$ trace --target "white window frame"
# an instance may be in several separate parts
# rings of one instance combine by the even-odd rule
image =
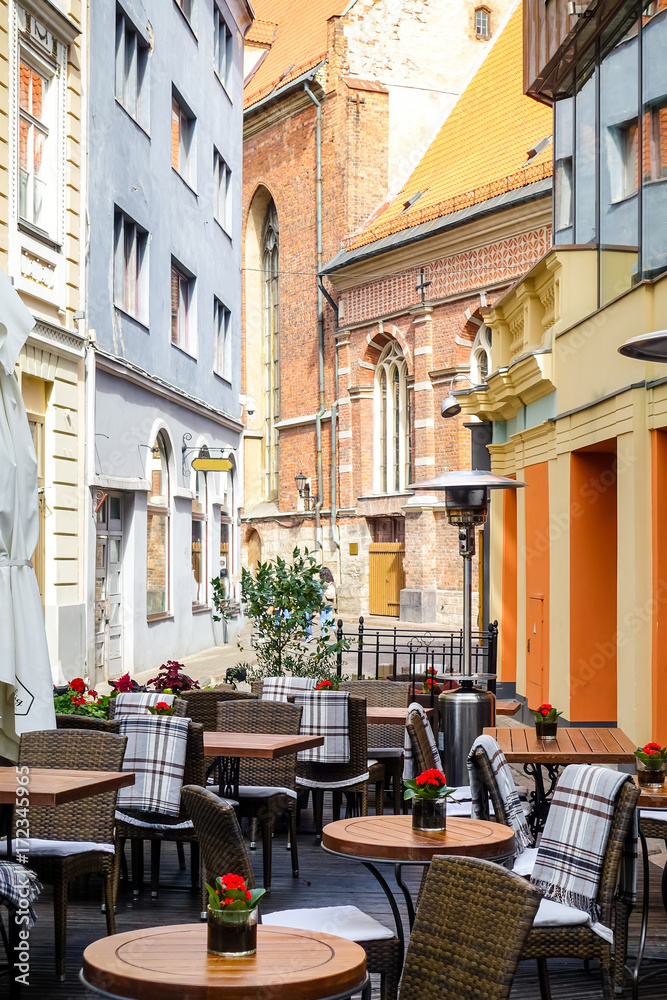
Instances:
[[[232,234],[232,172],[225,160],[214,146],[214,217],[230,237]]]
[[[488,39],[490,36],[490,13],[487,8],[480,6],[475,9],[475,34],[477,38],[484,39]]]
[[[172,167],[190,187],[194,189],[194,179],[196,175],[195,148],[194,140],[196,120],[184,106],[176,94],[172,94]],[[178,120],[178,162],[174,164],[173,132],[175,120]]]
[[[219,7],[214,3],[214,71],[231,99],[231,82],[233,63],[233,44],[234,36]]]
[[[55,241],[59,242],[58,209],[59,193],[58,172],[58,117],[56,73],[25,48],[20,46],[18,56],[17,129],[16,147],[17,161],[17,217],[21,222],[26,223]],[[20,81],[21,65],[25,65],[31,73],[43,80],[43,116],[37,119],[30,111],[21,108],[20,95]],[[42,161],[44,165],[44,174],[39,177],[35,174],[33,157],[34,151],[34,138],[36,133],[43,137]],[[20,165],[20,135],[21,123],[28,126],[27,152],[28,158],[26,171]],[[42,202],[45,206],[43,213],[38,219],[35,208],[36,182],[42,183]],[[21,179],[22,172],[26,177],[26,209],[22,212]]]
[[[214,297],[214,329],[215,347],[214,370],[216,374],[231,383],[232,379],[232,320],[231,311],[219,298]]]
[[[176,261],[172,260],[170,277],[171,344],[192,357],[196,357],[197,340],[196,335],[196,315],[194,298],[195,292],[195,279],[186,272]],[[172,295],[172,287],[174,275],[178,276],[177,330],[175,335],[173,321],[174,317]]]
[[[490,327],[482,323],[478,329],[471,351],[470,366],[470,380],[475,385],[483,385],[492,371],[492,335]],[[483,371],[486,366],[486,375]]]
[[[148,232],[123,212],[120,208],[116,207],[114,213],[114,302],[117,307],[147,326],[149,322],[149,306],[148,301],[149,279],[148,247],[149,243]]]
[[[115,97],[127,113],[147,131],[149,124],[149,98],[150,88],[148,80],[149,50],[148,44],[137,28],[124,12],[118,9],[116,24]]]
[[[407,467],[410,459],[410,418],[406,360],[397,341],[391,340],[384,348],[377,363],[374,383],[373,404],[374,419],[373,434],[373,487],[376,494],[400,493],[405,491],[410,474]],[[389,389],[394,385],[394,373],[398,372],[398,432],[396,427],[396,404],[395,393]],[[386,399],[382,395],[382,378],[384,374],[387,386]],[[398,461],[396,457],[396,437],[398,433]]]

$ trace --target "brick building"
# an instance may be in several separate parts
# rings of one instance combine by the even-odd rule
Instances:
[[[330,565],[339,584],[339,611],[366,612],[376,612],[421,619],[458,623],[460,567],[449,529],[434,500],[414,501],[407,484],[439,469],[469,465],[470,437],[461,420],[442,422],[437,406],[453,374],[469,370],[472,349],[481,358],[486,348],[479,311],[547,249],[550,236],[550,155],[542,154],[551,134],[551,115],[523,96],[521,85],[521,15],[514,2],[495,5],[478,36],[475,4],[446,3],[399,3],[315,4],[292,25],[268,2],[255,5],[258,19],[248,38],[244,136],[245,286],[244,344],[245,496],[243,551],[246,564],[290,550],[294,544],[321,545],[323,563]],[[306,476],[305,499],[297,493],[296,474]],[[432,99],[404,99],[411,86]],[[318,294],[316,271],[326,274]],[[424,295],[417,289],[424,266]],[[436,48],[428,39],[446,39]]]

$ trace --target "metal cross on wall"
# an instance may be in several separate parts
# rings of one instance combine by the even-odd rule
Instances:
[[[425,289],[430,286],[432,282],[424,280],[424,267],[421,267],[420,272],[420,278],[419,282],[416,286],[416,290],[421,293],[421,301],[423,305],[425,302]]]

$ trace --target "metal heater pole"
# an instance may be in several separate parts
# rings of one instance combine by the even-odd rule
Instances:
[[[472,599],[472,557],[474,553],[475,541],[474,528],[470,526],[459,528],[459,549],[463,559],[463,653],[462,672],[464,676],[470,677],[472,673],[471,652]]]

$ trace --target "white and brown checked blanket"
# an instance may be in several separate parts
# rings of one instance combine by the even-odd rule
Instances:
[[[118,694],[113,700],[114,708],[113,718],[117,719],[131,715],[150,715],[147,708],[154,707],[160,702],[165,702],[171,707],[176,696],[159,692],[126,692]]]
[[[189,723],[189,719],[170,716],[159,717],[148,714],[125,716],[120,720],[120,733],[128,739],[122,770],[135,772],[135,784],[119,790],[117,800],[117,814],[129,811],[138,811],[178,817],[180,805],[180,794],[183,778]]]
[[[312,690],[315,686],[316,682],[314,678],[309,678],[279,676],[275,677],[269,677],[264,679],[262,690],[262,700],[268,700],[287,701],[287,696],[301,694]]]
[[[297,760],[330,764],[335,763],[348,763],[350,759],[349,716],[348,705],[349,691],[312,691],[296,695],[295,704],[303,706],[303,711],[300,731],[302,735],[317,735],[325,737],[322,746],[299,752]]]
[[[425,711],[419,703],[414,702],[409,705],[407,716],[409,718],[411,712],[417,712],[419,715],[424,726],[437,767],[439,767],[440,758],[432,728]],[[413,754],[412,743],[406,726],[404,733],[403,779],[403,780],[415,778],[415,764]]]
[[[602,933],[596,904],[605,851],[607,846],[615,804],[623,784],[633,779],[628,774],[590,765],[569,765],[564,770],[557,784],[530,880],[544,892],[545,898],[585,911],[591,917],[593,930],[605,937],[611,932]],[[636,810],[624,849],[619,880],[619,897],[631,906],[636,902],[637,816]]]
[[[41,892],[42,886],[34,871],[16,862],[0,861],[0,904],[7,905],[17,910],[25,910],[28,915],[27,929],[31,928],[37,920],[33,904]]]
[[[474,740],[467,762],[472,800],[472,818],[480,818],[483,814],[482,803],[489,798],[481,774],[474,762],[474,750],[480,746],[486,753],[491,765],[508,818],[514,832],[517,854],[521,854],[527,848],[532,847],[532,841],[516,787],[509,766],[499,745],[491,736],[483,735]]]

